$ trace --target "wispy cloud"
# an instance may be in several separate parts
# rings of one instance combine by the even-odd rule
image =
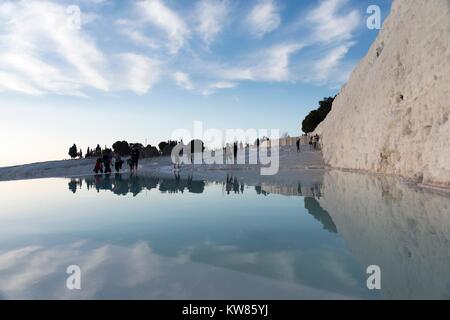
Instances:
[[[132,53],[119,54],[119,58],[122,62],[124,72],[122,73],[124,78],[120,88],[133,91],[134,92],[141,95],[147,93],[152,87],[155,84],[160,80],[161,74],[161,62],[144,56]]]
[[[278,6],[274,0],[260,0],[252,9],[248,15],[246,19],[247,24],[252,34],[257,37],[263,37],[267,33],[271,32],[278,28],[281,23],[281,18]]]
[[[219,70],[219,76],[225,79],[234,80],[246,80],[259,81],[278,82],[289,81],[291,75],[289,66],[290,62],[290,56],[299,51],[302,47],[302,45],[298,43],[288,43],[276,45],[257,54],[255,54],[245,60],[245,63],[230,68],[226,67]]]
[[[81,17],[82,29],[75,28],[68,23],[67,3],[50,0],[4,0],[0,4],[0,91],[10,91],[31,95],[57,94],[83,96],[91,89],[106,92],[117,90],[129,90],[138,94],[146,94],[159,81],[168,81],[172,84],[195,93],[209,95],[219,90],[237,87],[243,81],[268,82],[291,82],[299,79],[316,83],[328,83],[330,78],[344,79],[350,68],[347,56],[350,49],[357,41],[355,34],[361,20],[360,14],[352,6],[350,0],[318,0],[317,5],[309,11],[301,11],[303,28],[281,28],[282,14],[279,3],[275,0],[259,0],[248,6],[242,2],[227,0],[199,0],[194,3],[180,4],[167,0],[143,0],[132,2],[131,9],[109,16],[109,9],[118,7],[115,2],[92,0],[77,0],[83,10]],[[238,7],[246,10],[242,16],[245,22],[239,22],[234,17]],[[244,32],[233,32],[243,25],[247,28]],[[244,45],[235,46],[235,41],[243,41]],[[303,54],[303,47],[308,47],[307,55]],[[102,29],[110,24],[112,28]]]
[[[350,10],[345,13],[342,13],[349,1],[347,0],[322,0],[319,6],[310,12],[306,20],[312,25],[313,32],[312,37],[317,40],[326,42],[348,40],[353,37],[353,33],[361,21],[360,13],[356,10]]]
[[[197,3],[195,11],[197,27],[196,28],[203,40],[207,45],[211,45],[210,44],[222,30],[224,25],[229,17],[231,10],[230,4],[228,0],[201,0]]]
[[[135,27],[130,24],[125,20],[120,20],[115,22],[118,27],[118,31],[125,36],[134,42],[135,44],[155,50],[159,49],[161,46],[158,41],[147,36],[142,32]]]
[[[220,82],[216,82],[209,85],[202,91],[202,94],[206,96],[210,95],[214,93],[218,90],[223,89],[231,89],[237,87],[238,85],[237,83],[226,81],[218,81]]]
[[[315,75],[314,79],[318,81],[325,81],[330,78],[330,75],[335,71],[337,67],[339,67],[341,61],[345,57],[353,43],[347,43],[334,48],[327,53],[324,57],[320,59],[315,63],[314,70]]]
[[[175,54],[182,48],[190,34],[189,28],[176,12],[172,10],[160,0],[144,0],[136,3],[137,9],[146,22],[165,32],[168,40],[168,48],[170,53]]]
[[[92,39],[68,23],[68,18],[65,7],[46,1],[7,1],[0,4],[0,47],[2,48],[0,62],[0,68],[2,75],[0,82],[0,88],[32,94],[57,93],[79,95],[81,87],[91,87],[105,91],[109,90],[109,84],[102,72],[102,66],[105,62],[105,58]]]
[[[194,89],[194,87],[190,79],[190,76],[186,73],[178,71],[173,74],[173,77],[177,85],[178,86],[186,90],[190,90],[189,91]]]
[[[346,62],[346,57],[350,49],[356,44],[355,33],[358,27],[361,23],[361,17],[359,11],[352,8],[349,0],[321,0],[318,5],[307,13],[304,21],[308,24],[310,31],[308,42],[308,46],[314,51],[317,58],[313,60],[303,64],[303,73],[301,77],[306,81],[323,85],[327,84],[334,87],[337,87],[346,81],[350,72],[353,67],[353,63]]]

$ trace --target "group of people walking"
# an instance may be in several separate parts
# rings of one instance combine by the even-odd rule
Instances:
[[[108,174],[112,173],[112,161],[114,157],[114,166],[115,172],[119,173],[122,169],[124,162],[121,156],[117,152],[113,157],[113,152],[108,152],[110,153],[106,153],[101,157],[97,159],[95,165],[94,170],[93,170],[95,174],[104,174],[102,173]],[[132,149],[130,155],[129,159],[127,159],[127,163],[129,166],[131,173],[137,173],[139,159],[140,157],[140,153],[139,149]]]
[[[319,149],[320,136],[317,134],[315,135],[310,137],[309,141],[310,149],[317,150]],[[301,152],[301,139],[298,139],[296,142],[297,152]]]

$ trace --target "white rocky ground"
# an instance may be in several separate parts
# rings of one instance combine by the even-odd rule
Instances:
[[[322,136],[325,163],[333,167],[353,169],[398,175],[425,184],[446,187],[450,186],[450,0],[394,0],[391,14],[384,24],[383,29],[365,57],[353,72],[349,80],[335,100],[332,111],[316,131]]]
[[[273,176],[262,176],[260,173],[260,166],[254,165],[208,165],[204,164],[200,165],[182,165],[180,172],[180,176],[191,176],[195,178],[223,180],[227,175],[232,175],[240,179],[244,179],[249,183],[271,182],[275,181],[287,184],[292,180],[293,184],[298,182],[298,177],[301,176],[305,179],[313,183],[317,180],[320,180],[324,170],[324,165],[321,152],[310,151],[309,145],[301,145],[302,153],[297,153],[293,146],[280,147],[279,158],[279,172]],[[9,167],[0,168],[0,181],[26,179],[57,177],[71,177],[92,175],[95,162],[95,159],[82,159],[78,160],[66,160],[45,162]],[[139,174],[143,174],[163,176],[174,176],[173,167],[170,157],[156,157],[158,158],[141,159],[139,163]],[[129,172],[124,164],[125,172]],[[257,152],[253,148],[252,152]]]

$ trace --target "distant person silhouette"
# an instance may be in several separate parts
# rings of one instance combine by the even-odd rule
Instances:
[[[136,148],[132,150],[131,156],[132,164],[133,162],[134,171],[137,172],[138,168],[138,164],[140,156],[140,152],[139,149]]]
[[[319,149],[319,145],[320,137],[317,133],[314,137],[314,148],[315,150]]]
[[[128,160],[127,158],[127,163],[129,167],[131,173],[133,170],[133,164],[131,158],[129,158]]]
[[[237,142],[234,142],[233,149],[234,159],[236,163],[237,158],[238,146]]]
[[[118,174],[122,168],[122,166],[124,162],[118,153],[117,155],[116,153],[115,160],[115,170]]]
[[[103,157],[104,171],[106,173],[110,173],[112,172],[111,167],[111,160],[109,155],[107,154],[106,153]]]
[[[224,146],[223,149],[223,164],[226,164],[227,154],[226,146]]]
[[[300,145],[300,140],[299,138],[296,142],[297,150],[297,152],[301,152]]]
[[[103,173],[103,169],[102,160],[101,158],[97,158],[95,166],[93,172],[94,170],[95,174]]]

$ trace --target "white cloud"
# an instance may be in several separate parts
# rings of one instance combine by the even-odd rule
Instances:
[[[8,73],[0,72],[0,92],[5,91],[13,91],[30,95],[41,95],[44,93],[35,87],[31,84],[27,80]]]
[[[126,36],[130,39],[135,43],[141,46],[149,48],[153,50],[156,50],[160,48],[160,44],[155,40],[147,36],[140,31],[131,27],[123,25],[119,22],[119,32]]]
[[[225,23],[229,15],[231,8],[228,0],[200,0],[197,5],[195,10],[197,23],[197,30],[206,44],[209,45],[222,30]]]
[[[188,74],[181,72],[175,72],[173,76],[175,81],[178,86],[187,90],[193,90],[194,88],[193,84],[192,83]]]
[[[253,8],[249,14],[246,19],[247,24],[252,34],[257,37],[261,37],[268,33],[273,31],[278,28],[281,23],[281,17],[279,13],[279,8],[274,0],[260,0]]]
[[[0,6],[0,45],[1,49],[0,68],[2,75],[0,81],[0,88],[31,94],[55,93],[80,95],[80,88],[85,87],[91,87],[105,91],[109,90],[109,84],[102,74],[102,69],[105,59],[101,51],[97,49],[93,40],[86,35],[79,29],[73,28],[68,22],[66,7],[45,1],[30,1],[3,2]]]
[[[137,2],[136,6],[138,11],[143,17],[146,22],[153,25],[166,33],[166,35],[169,41],[168,46],[169,52],[172,54],[176,54],[183,46],[189,36],[190,32],[183,20],[172,10],[168,7],[160,0],[146,0]]]
[[[203,95],[207,96],[213,94],[216,90],[225,89],[231,89],[237,87],[238,85],[237,83],[226,81],[218,81],[220,82],[216,82],[208,86],[202,92]]]
[[[317,72],[321,78],[327,77],[332,69],[336,67],[339,63],[345,56],[349,50],[349,46],[347,45],[343,45],[332,49],[325,57],[319,60],[316,64],[316,68],[315,68]]]
[[[302,62],[302,78],[308,82],[323,84],[327,84],[334,87],[338,87],[347,80],[348,76],[354,65],[344,61],[351,47],[356,43],[354,34],[361,21],[359,11],[348,6],[350,0],[321,0],[318,6],[308,12],[304,20],[311,29],[311,36],[307,43],[319,58],[308,62]]]
[[[155,84],[160,80],[161,74],[161,62],[144,56],[132,53],[127,53],[119,55],[125,71],[123,74],[123,89],[128,89],[140,95],[147,93],[152,87]]]
[[[289,67],[291,55],[299,51],[303,46],[297,43],[288,43],[274,46],[248,59],[245,64],[238,67],[224,68],[219,71],[219,75],[223,78],[231,80],[248,80],[259,81],[276,82],[291,81],[291,75]]]
[[[322,0],[319,6],[313,10],[308,14],[307,21],[312,24],[314,32],[313,37],[317,40],[325,42],[345,40],[351,39],[355,30],[358,26],[361,20],[359,12],[356,10],[352,10],[345,14],[339,14],[348,2],[348,0]]]

